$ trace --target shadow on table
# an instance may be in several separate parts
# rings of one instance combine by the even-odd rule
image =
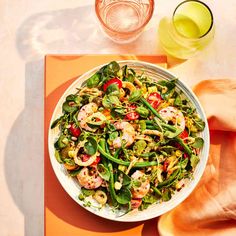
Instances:
[[[77,48],[82,48],[84,53],[151,53],[144,47],[139,52],[137,49],[139,45],[148,42],[148,36],[152,31],[148,30],[143,33],[141,37],[130,45],[117,45],[105,37],[98,28],[95,22],[94,12],[90,5],[85,7],[48,12],[33,15],[24,22],[18,30],[16,41],[16,45],[20,55],[27,63],[25,69],[25,102],[23,110],[14,123],[7,138],[7,144],[5,150],[5,156],[4,169],[6,181],[10,192],[15,202],[25,217],[25,236],[39,236],[43,235],[43,162],[44,164],[43,155],[43,98],[44,94],[43,89],[44,66],[42,57],[46,54],[58,53],[71,54],[81,53]],[[64,191],[58,182],[47,159],[45,172],[47,170],[50,181],[48,181],[52,189],[49,189],[49,208],[51,212],[71,225],[92,231],[107,232],[114,232],[131,228],[144,223],[143,230],[143,236],[147,236],[156,231],[156,220],[136,223],[119,223],[105,220],[88,212],[74,202]],[[64,211],[59,211],[55,204],[50,206],[50,202],[56,201],[59,205],[69,201],[69,205],[63,206],[65,211],[71,211],[73,218],[64,214]],[[90,218],[87,222],[78,218]],[[107,46],[101,49],[101,45]],[[57,192],[52,192],[55,188]]]

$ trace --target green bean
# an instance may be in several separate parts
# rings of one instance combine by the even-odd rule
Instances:
[[[160,190],[153,186],[151,186],[151,190],[152,188],[154,192],[161,196],[162,196],[162,194]]]
[[[112,165],[109,161],[108,165],[108,169],[110,173],[109,188],[110,193],[113,205],[116,206],[118,204],[116,200],[116,194],[114,186],[114,182],[113,167]]]
[[[114,158],[118,158],[119,154],[122,149],[123,148],[118,148],[120,149],[117,149],[114,155]]]
[[[154,108],[150,105],[146,99],[142,97],[141,99],[140,99],[143,104],[157,117],[162,121],[165,122],[165,121]]]
[[[106,142],[104,138],[102,138],[99,143],[101,147],[105,150],[106,146]],[[107,159],[106,159],[104,155],[103,154],[104,159],[103,157],[102,160],[101,159],[103,165],[106,167],[108,167]]]
[[[175,137],[175,141],[176,141],[182,146],[189,156],[193,155],[192,154],[192,151],[191,150],[184,142],[181,138]]]
[[[153,130],[157,130],[157,128],[153,125],[148,125],[147,124],[146,129]]]
[[[106,152],[98,143],[98,148],[99,152],[109,160],[118,164],[122,165],[129,166],[130,162],[121,160],[114,157],[107,153]]]
[[[128,161],[124,161],[120,159],[114,157],[107,153],[106,152],[98,143],[98,148],[99,152],[109,160],[116,163],[121,165],[128,166],[130,165],[130,162]],[[137,168],[153,166],[158,165],[158,162],[154,161],[150,162],[139,162],[135,163],[133,167],[137,167]]]
[[[176,178],[180,171],[180,169],[177,169],[168,179],[164,181],[159,183],[157,187],[159,187],[157,188],[163,187],[172,183]]]
[[[165,123],[165,121],[152,106],[143,98],[141,98],[141,100],[144,104],[145,105],[149,108],[154,115],[162,121],[161,123],[160,121],[160,125],[163,127],[168,129],[173,132],[176,132],[176,128],[175,127]],[[149,120],[147,120],[145,121],[147,125],[154,125],[155,127],[156,123],[156,122]],[[157,127],[156,129],[158,129]]]

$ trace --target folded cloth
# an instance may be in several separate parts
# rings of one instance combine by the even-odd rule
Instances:
[[[208,120],[210,131],[210,151],[209,158],[206,169],[202,178],[196,188],[186,200],[176,208],[160,217],[158,224],[159,233],[164,236],[171,235],[177,236],[192,235],[207,235],[228,236],[236,235],[236,80],[223,79],[221,80],[208,80],[200,82],[194,89],[194,90],[205,110]]]

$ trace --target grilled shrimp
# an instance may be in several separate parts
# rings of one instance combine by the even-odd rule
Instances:
[[[160,116],[166,121],[168,122],[170,121],[176,126],[183,130],[185,129],[185,120],[184,116],[182,112],[176,108],[171,106],[167,106],[169,107],[164,108],[159,111]]]
[[[92,102],[92,103],[87,104],[85,105],[81,108],[77,118],[80,123],[81,128],[91,131],[95,131],[87,125],[86,121],[87,117],[88,117],[94,113],[98,110],[98,108],[97,104]]]
[[[132,197],[135,198],[142,198],[149,192],[150,186],[150,182],[143,172],[139,170],[137,170],[132,174],[131,178],[140,182],[140,186],[139,187],[133,186],[131,191],[132,193]]]
[[[121,147],[122,143],[122,140],[124,140],[126,146],[130,146],[134,141],[135,133],[135,131],[133,127],[130,123],[126,122],[117,122],[113,125],[119,130],[121,130],[123,131],[123,135],[120,137],[116,137],[118,138],[114,139],[113,144],[114,148],[118,148]]]
[[[103,179],[99,176],[96,168],[89,169],[86,167],[84,167],[79,173],[77,176],[78,181],[81,186],[87,189],[95,189],[101,186]]]

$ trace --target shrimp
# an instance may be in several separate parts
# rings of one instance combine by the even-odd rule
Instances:
[[[142,198],[149,192],[150,188],[150,182],[149,180],[142,171],[138,170],[136,170],[132,175],[131,177],[132,179],[140,182],[140,186],[133,186],[131,191],[132,193],[132,197],[135,198]]]
[[[120,137],[116,137],[118,138],[114,139],[113,144],[114,148],[118,148],[122,146],[122,140],[126,141],[125,142],[126,147],[131,145],[134,141],[135,133],[135,131],[133,127],[130,123],[126,122],[117,122],[113,125],[115,125],[116,129],[121,130],[123,131],[123,135]]]
[[[95,130],[91,128],[87,125],[86,121],[87,117],[88,117],[94,113],[98,110],[98,108],[97,104],[92,102],[92,103],[87,104],[85,105],[81,108],[77,118],[80,123],[81,128],[85,129],[89,131],[93,131]]]
[[[182,112],[176,108],[171,106],[167,106],[169,107],[164,108],[159,111],[160,116],[166,121],[169,122],[169,121],[173,122],[173,124],[183,130],[185,129],[185,120],[184,116]]]
[[[96,168],[88,169],[90,168],[84,167],[79,173],[77,176],[78,181],[81,186],[87,189],[95,189],[101,186],[103,180],[98,174],[98,172]]]

